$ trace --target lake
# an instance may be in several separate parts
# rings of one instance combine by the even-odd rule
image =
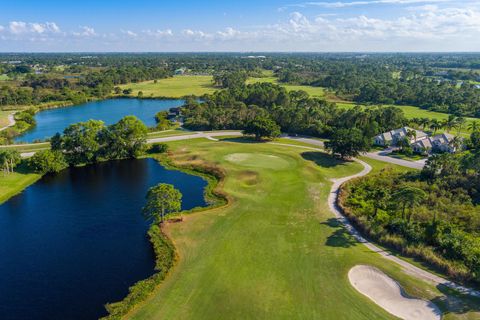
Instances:
[[[15,138],[15,142],[32,142],[36,140],[43,140],[51,137],[58,132],[62,133],[65,128],[71,124],[92,119],[104,121],[107,124],[113,124],[122,118],[127,115],[135,115],[148,126],[152,126],[156,125],[154,117],[157,112],[165,110],[183,105],[184,100],[178,99],[161,100],[155,99],[110,99],[99,101],[91,102],[75,106],[44,110],[37,113],[35,117],[37,123],[36,126],[22,135]]]
[[[131,285],[152,275],[154,271],[154,253],[146,234],[149,225],[140,214],[148,188],[160,182],[172,184],[183,193],[183,210],[206,205],[203,194],[207,182],[199,177],[173,170],[167,170],[152,159],[104,162],[96,165],[67,169],[55,175],[48,175],[0,206],[0,320],[36,319],[95,319],[106,314],[103,304],[118,301],[126,296]]]

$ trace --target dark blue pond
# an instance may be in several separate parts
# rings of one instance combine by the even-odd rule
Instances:
[[[183,210],[205,205],[203,194],[206,183],[203,179],[177,171],[167,170],[152,159],[107,162],[92,166],[68,169],[56,175],[46,176],[20,194],[0,206],[0,320],[16,319],[95,319],[106,314],[103,304],[120,300],[128,294],[128,288],[136,282],[149,276],[154,272],[154,256],[152,247],[146,235],[148,224],[141,215],[141,209],[145,202],[144,198],[148,188],[160,182],[174,184],[183,194]]]
[[[154,116],[158,111],[167,110],[170,108],[181,106],[185,101],[177,99],[168,100],[138,99],[111,99],[107,100],[86,103],[76,106],[45,110],[40,112],[35,115],[37,125],[23,135],[16,138],[14,142],[32,142],[36,140],[43,140],[49,138],[58,132],[62,133],[64,129],[71,124],[92,119],[104,121],[107,124],[112,124],[116,122],[126,115],[135,115],[148,126],[155,126],[155,121]]]

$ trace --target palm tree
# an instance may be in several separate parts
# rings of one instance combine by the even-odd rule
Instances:
[[[407,218],[408,223],[410,223],[413,212],[414,207],[418,205],[422,201],[426,198],[427,194],[421,189],[415,187],[409,186],[403,186],[396,192],[395,192],[392,198],[397,199],[402,205],[402,219]],[[405,216],[406,212],[406,208],[408,208],[409,212],[407,217]]]
[[[443,121],[443,124],[447,132],[448,132],[455,126],[457,122],[457,118],[453,115],[449,115],[448,118]]]
[[[461,148],[463,144],[463,143],[462,139],[458,136],[456,136],[450,141],[449,142],[449,146],[451,146],[455,152]]]
[[[459,135],[461,131],[465,125],[466,123],[466,119],[463,117],[458,117],[456,120],[457,135]]]
[[[417,117],[413,118],[410,121],[410,125],[411,125],[418,128],[421,124],[421,118],[415,118]]]
[[[468,125],[468,129],[473,132],[479,131],[480,129],[480,121],[473,121]]]
[[[422,130],[425,130],[426,127],[428,127],[426,126],[430,124],[430,119],[425,117],[424,117],[420,119],[420,124],[422,128]]]
[[[441,123],[436,119],[432,119],[430,123],[430,129],[433,130],[433,134],[435,134],[438,130],[442,128],[442,123]]]
[[[406,136],[410,138],[410,140],[413,139],[414,143],[417,139],[417,134],[416,130],[408,130]]]

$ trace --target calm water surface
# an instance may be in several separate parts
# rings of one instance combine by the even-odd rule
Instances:
[[[105,314],[104,303],[121,300],[128,292],[128,286],[153,274],[154,258],[152,247],[146,235],[148,224],[141,215],[141,209],[145,202],[144,198],[148,188],[160,182],[171,183],[183,193],[183,210],[205,205],[203,194],[206,183],[203,179],[177,171],[167,170],[152,159],[107,162],[90,166],[65,170],[56,175],[46,176],[20,194],[0,206],[0,320],[35,319],[95,319]]]
[[[159,111],[165,110],[183,105],[184,100],[174,99],[168,100],[138,99],[112,99],[87,103],[76,106],[45,110],[40,112],[35,115],[37,125],[29,131],[15,139],[16,142],[32,142],[36,140],[43,140],[49,138],[58,132],[62,133],[65,128],[71,124],[92,119],[104,121],[107,124],[112,124],[116,122],[126,115],[135,115],[148,126],[155,126],[155,121],[154,116]]]

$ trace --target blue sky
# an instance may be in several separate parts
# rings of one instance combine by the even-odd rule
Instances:
[[[272,1],[268,0],[220,1],[156,1],[147,0],[127,1],[48,1],[0,0],[0,51],[313,51],[317,52],[330,51],[480,51],[480,0],[376,0]]]

